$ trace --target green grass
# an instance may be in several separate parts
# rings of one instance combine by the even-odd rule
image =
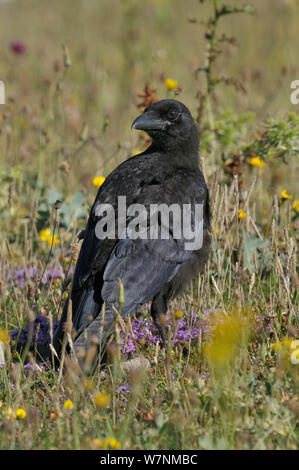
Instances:
[[[296,266],[298,228],[297,179],[298,120],[289,113],[298,111],[290,102],[290,83],[298,77],[297,49],[296,45],[299,10],[295,0],[253,2],[256,15],[231,15],[223,18],[219,32],[238,38],[239,46],[223,45],[223,52],[215,63],[215,75],[235,77],[245,86],[247,94],[237,93],[232,86],[219,85],[207,111],[201,145],[201,162],[210,190],[213,231],[212,254],[204,272],[181,297],[171,303],[169,310],[174,322],[172,329],[177,327],[176,311],[181,309],[190,324],[192,311],[208,324],[196,340],[183,342],[165,351],[142,340],[132,357],[146,357],[149,367],[128,371],[121,364],[129,357],[119,357],[118,340],[108,368],[96,372],[92,380],[80,372],[72,360],[66,357],[64,374],[61,378],[48,367],[27,372],[16,352],[5,346],[6,364],[0,371],[0,449],[88,449],[108,446],[107,437],[113,438],[109,446],[128,449],[298,449],[298,364],[291,363],[292,343],[298,336],[298,277]],[[7,104],[0,107],[0,267],[0,334],[4,340],[6,331],[25,326],[35,312],[56,318],[61,312],[65,291],[60,278],[37,289],[39,279],[27,278],[22,286],[7,279],[8,270],[33,267],[44,270],[51,245],[41,240],[41,231],[55,227],[60,243],[54,244],[47,267],[60,266],[65,275],[73,263],[69,250],[84,222],[97,191],[92,182],[94,176],[106,176],[118,164],[144,145],[143,138],[129,129],[138,112],[139,94],[147,82],[157,90],[157,99],[175,95],[167,90],[164,83],[166,77],[175,78],[184,89],[178,99],[186,103],[196,117],[198,102],[196,92],[204,89],[204,80],[195,78],[194,71],[204,62],[205,28],[186,20],[208,18],[213,2],[183,1],[86,1],[68,0],[47,2],[28,0],[0,4],[0,79],[6,83]],[[17,56],[10,49],[10,43],[18,38],[28,46],[25,54]],[[266,159],[263,167],[254,167],[249,163],[256,152]],[[69,48],[71,67],[64,66],[62,43]],[[267,118],[273,119],[266,141],[260,139]],[[130,324],[120,322],[117,327],[127,334]],[[19,407],[27,412],[24,419],[15,415]],[[58,199],[64,202],[57,212],[52,204]],[[65,400],[71,400],[73,409],[65,409]],[[285,189],[292,198],[286,199],[280,193]],[[141,315],[150,318],[147,305]],[[202,316],[206,309],[218,315]],[[247,214],[245,218],[238,217],[240,208]],[[33,353],[28,358],[33,366],[36,361]],[[235,315],[249,321],[235,322]],[[129,392],[119,388],[128,384]],[[265,147],[271,138],[272,148]]]

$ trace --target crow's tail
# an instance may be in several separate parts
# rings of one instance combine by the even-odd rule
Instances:
[[[89,372],[93,372],[94,369],[99,361],[102,364],[106,362],[106,355],[109,339],[114,328],[115,311],[111,304],[105,304],[105,308],[102,308],[88,325],[84,325],[74,342],[74,350],[81,367],[86,368]]]
[[[73,292],[71,297],[72,299],[72,318],[73,330],[75,330],[77,338],[81,336],[87,326],[98,316],[102,306],[94,300],[94,289],[89,290],[86,288],[79,291],[79,293]],[[64,335],[65,330],[64,325],[67,320],[67,316],[69,305],[69,296],[65,303],[62,315],[58,327],[56,328],[53,340],[53,346],[59,358],[61,354]]]

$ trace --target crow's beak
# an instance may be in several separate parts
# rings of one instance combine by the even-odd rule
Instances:
[[[147,113],[143,113],[135,119],[131,127],[131,129],[144,130],[144,131],[151,130],[160,130],[165,128],[166,124],[162,119],[152,119]]]

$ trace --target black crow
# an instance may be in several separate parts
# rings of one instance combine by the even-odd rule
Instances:
[[[187,107],[179,101],[167,99],[149,105],[142,114],[132,123],[132,129],[145,130],[152,140],[150,147],[142,153],[130,158],[117,167],[106,179],[104,183],[99,189],[90,213],[76,267],[71,291],[72,309],[72,323],[77,335],[74,343],[76,352],[81,348],[86,351],[92,337],[101,338],[102,345],[111,333],[119,304],[119,279],[123,283],[124,299],[121,310],[121,316],[133,315],[142,304],[152,300],[151,314],[164,342],[167,337],[161,316],[166,313],[168,301],[178,293],[203,267],[207,260],[210,248],[210,224],[208,191],[203,175],[198,167],[198,153],[199,139],[197,127]],[[119,196],[125,197],[126,207],[139,204],[150,210],[150,206],[165,204],[169,208],[175,203],[181,210],[185,204],[192,208],[190,214],[191,226],[195,227],[195,213],[193,209],[194,205],[203,205],[203,243],[200,249],[186,249],[186,244],[189,240],[187,235],[175,236],[175,232],[181,224],[170,212],[168,232],[168,237],[152,237],[149,218],[144,221],[143,232],[147,237],[132,237],[127,234],[122,237],[110,233],[110,238],[99,237],[97,230],[98,224],[103,222],[111,207],[116,216],[116,225],[120,217]],[[54,348],[60,353],[68,307],[67,301],[58,327],[54,337]],[[131,213],[127,213],[124,224],[127,229],[134,218]],[[163,223],[159,210],[156,220],[160,230]],[[108,221],[102,228],[108,231]],[[100,313],[105,303],[104,314]]]

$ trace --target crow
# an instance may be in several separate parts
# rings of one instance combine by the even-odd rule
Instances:
[[[99,189],[89,216],[76,266],[70,295],[65,304],[61,319],[54,336],[54,347],[59,356],[61,347],[70,299],[71,299],[72,323],[76,334],[74,342],[75,351],[86,352],[92,338],[97,337],[99,341],[99,351],[111,335],[117,310],[121,307],[120,316],[134,315],[143,304],[152,300],[151,309],[151,316],[161,335],[163,344],[167,338],[164,318],[169,300],[177,295],[203,268],[209,256],[211,240],[209,206],[209,196],[204,177],[198,167],[199,136],[197,127],[188,108],[178,100],[166,99],[151,104],[133,122],[132,129],[143,130],[150,136],[152,143],[144,152],[128,159],[118,166],[106,179]],[[169,209],[168,236],[151,236],[150,218],[145,218],[139,237],[115,233],[107,216],[108,212],[115,215],[117,222],[121,217],[119,203],[119,196],[125,197],[126,207],[144,207],[148,210],[154,206],[155,220],[160,233],[164,225],[159,207],[175,208],[192,207],[190,214],[191,226],[195,228],[195,205],[202,205],[202,245],[191,249],[185,244],[191,239],[187,235],[175,236],[175,232],[181,225]],[[123,228],[128,229],[134,218],[128,210],[125,215]],[[123,285],[124,301],[119,304],[120,280]],[[98,235],[99,222],[101,230],[111,235],[105,238]]]

